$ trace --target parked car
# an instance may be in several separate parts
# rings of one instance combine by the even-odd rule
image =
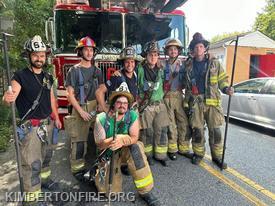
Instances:
[[[267,77],[263,78],[257,78],[248,80],[238,83],[234,85],[234,94],[231,99],[230,113],[230,117],[236,119],[254,124],[268,128],[275,129],[275,77]],[[222,94],[222,105],[225,116],[227,113],[228,95]]]

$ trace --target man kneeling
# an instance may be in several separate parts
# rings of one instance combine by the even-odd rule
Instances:
[[[107,159],[111,157],[114,151],[113,161],[114,159],[113,177],[112,175],[113,181],[111,191],[108,190],[110,165],[108,162],[103,163],[99,166],[96,174],[95,183],[99,192],[104,192],[107,194],[121,192],[122,190],[122,177],[120,169],[120,163],[127,163],[129,170],[139,194],[146,203],[150,206],[156,206],[160,204],[157,198],[152,194],[153,184],[153,177],[144,152],[144,147],[142,143],[138,141],[139,129],[139,124],[138,115],[134,110],[129,110],[130,106],[134,99],[127,86],[122,84],[118,89],[111,94],[109,98],[110,108],[107,114],[104,112],[97,115],[94,131],[95,142],[101,151],[107,149],[106,156]],[[115,141],[113,138],[115,135]]]

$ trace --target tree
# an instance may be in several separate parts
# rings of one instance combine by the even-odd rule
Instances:
[[[257,15],[254,25],[254,30],[258,30],[266,35],[272,39],[275,40],[275,1],[273,0],[266,0],[266,5],[263,12]]]
[[[246,32],[242,32],[234,31],[236,32],[225,33],[214,36],[211,40],[211,43],[217,42],[224,39],[235,36]]]

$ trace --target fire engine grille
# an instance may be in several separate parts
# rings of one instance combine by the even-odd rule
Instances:
[[[121,65],[116,62],[97,62],[98,69],[99,68],[100,68],[102,72],[104,82],[105,82],[109,79],[111,74],[112,74],[114,70],[117,70],[121,68]]]

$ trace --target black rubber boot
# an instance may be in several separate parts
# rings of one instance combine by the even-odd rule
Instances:
[[[182,153],[179,152],[179,154],[187,158],[192,160],[194,154],[190,152]]]
[[[142,199],[146,202],[148,206],[161,206],[161,205],[158,199],[154,196],[152,192],[150,191],[151,192],[141,195],[140,195]]]
[[[127,165],[121,165],[121,170],[122,174],[127,175],[125,176],[130,176],[130,173]]]
[[[48,190],[53,191],[60,191],[60,188],[58,183],[53,181],[52,179],[47,179],[47,181],[43,182],[42,181],[41,187]]]
[[[154,157],[155,160],[159,162],[162,166],[167,167],[168,167],[168,160],[166,159],[161,160],[157,159]]]
[[[84,176],[86,173],[86,171],[84,170],[73,174],[74,177],[80,182],[87,182],[87,178],[84,177]]]
[[[214,158],[212,159],[213,163],[215,163],[219,168],[226,169],[227,169],[227,164],[224,162],[222,165],[222,161],[223,160]]]
[[[177,160],[177,156],[176,153],[169,153],[168,151],[168,157],[173,161]]]
[[[147,160],[150,166],[154,165],[154,161],[152,157],[147,157]]]
[[[192,158],[191,163],[195,165],[200,165],[198,164],[202,161],[203,157],[199,156],[194,154]]]

